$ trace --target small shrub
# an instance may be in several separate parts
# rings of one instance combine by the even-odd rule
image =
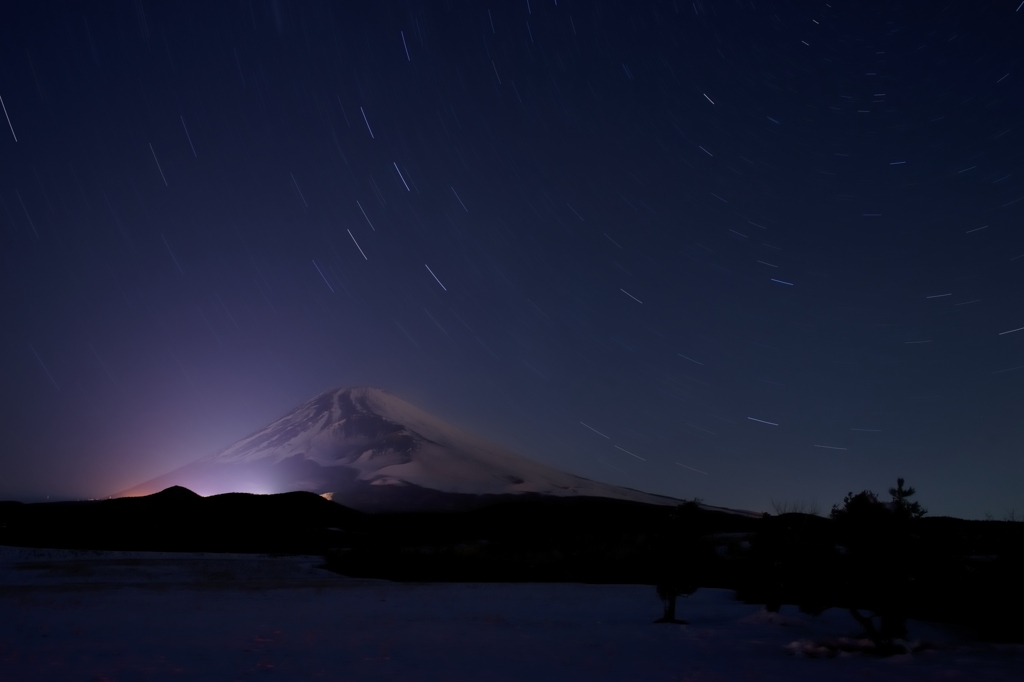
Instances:
[[[794,502],[786,501],[775,501],[774,498],[771,502],[772,507],[776,515],[781,515],[791,513],[809,514],[815,516],[821,516],[820,507],[816,501],[809,502],[801,501]]]
[[[834,520],[839,520],[845,518],[860,518],[882,514],[888,511],[873,492],[868,489],[856,494],[850,492],[845,496],[842,507],[834,504],[829,516]]]

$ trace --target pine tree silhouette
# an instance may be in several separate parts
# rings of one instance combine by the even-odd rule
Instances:
[[[904,479],[899,477],[895,488],[889,488],[889,492],[892,497],[893,510],[896,514],[905,518],[920,518],[929,512],[916,501],[911,502],[909,498],[916,494],[916,490],[912,487],[904,488]]]
[[[883,655],[902,652],[905,648],[909,605],[918,567],[915,558],[915,534],[910,519],[919,519],[928,512],[918,502],[909,501],[917,492],[913,487],[906,487],[902,476],[894,488],[888,488],[893,502],[884,505],[871,490],[847,495],[842,506],[833,506],[831,518],[838,523],[843,544],[849,548],[849,555],[845,559],[847,578],[850,582],[851,615],[864,627],[864,636],[874,641],[876,653]],[[858,607],[869,608],[881,622],[877,628],[872,622],[872,617],[861,615]]]

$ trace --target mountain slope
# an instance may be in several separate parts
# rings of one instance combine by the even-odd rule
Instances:
[[[477,507],[484,496],[536,494],[562,496],[593,496],[665,505],[677,504],[679,500],[589,480],[548,467],[467,433],[381,389],[362,387],[329,390],[264,428],[221,451],[125,491],[120,496],[145,495],[173,485],[182,485],[203,495],[235,491],[269,493],[303,490],[324,494],[341,504],[366,511]]]

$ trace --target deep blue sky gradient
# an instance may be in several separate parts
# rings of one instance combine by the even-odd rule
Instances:
[[[506,2],[21,2],[0,24],[0,91],[10,122],[0,120],[0,430],[0,499],[104,496],[229,445],[328,387],[376,385],[531,457],[583,476],[712,504],[770,510],[771,500],[816,501],[824,512],[850,490],[883,490],[904,475],[932,513],[975,517],[1024,509],[1024,13],[1013,2],[603,2],[538,0]]]

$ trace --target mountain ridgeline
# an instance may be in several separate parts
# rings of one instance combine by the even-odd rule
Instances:
[[[331,389],[228,448],[118,493],[117,497],[147,495],[177,484],[205,495],[235,492],[273,493],[300,490],[329,495],[335,501],[364,512],[450,510],[476,507],[498,495],[537,494],[572,497],[600,497],[674,506],[680,500],[590,480],[563,472],[500,447],[457,428],[379,388],[364,387]]]

